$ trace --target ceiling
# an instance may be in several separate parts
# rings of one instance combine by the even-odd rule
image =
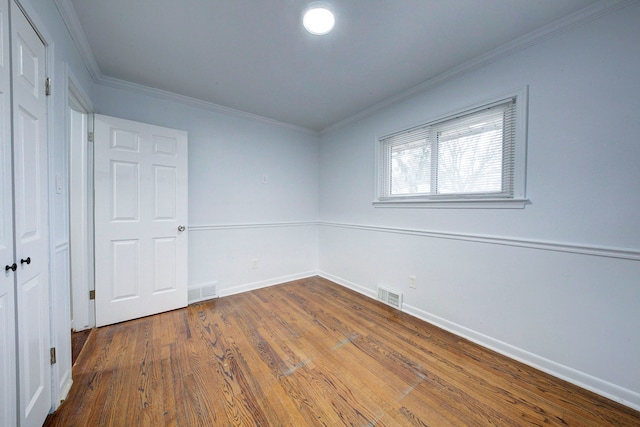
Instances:
[[[122,80],[173,93],[315,131],[320,131],[433,79],[446,72],[492,52],[538,29],[594,4],[597,0],[331,0],[336,16],[336,27],[328,36],[316,36],[306,33],[301,22],[301,15],[308,2],[303,0],[70,0],[83,32],[99,76]]]

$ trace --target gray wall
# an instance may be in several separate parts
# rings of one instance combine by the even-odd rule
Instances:
[[[189,131],[190,288],[215,283],[220,296],[318,273],[371,296],[379,283],[404,291],[405,310],[490,347],[640,409],[640,370],[636,369],[640,345],[640,224],[636,218],[639,206],[640,112],[640,2],[481,68],[445,82],[354,123],[334,129],[320,137],[294,129],[175,102],[133,90],[92,84],[52,2],[25,1],[55,40],[54,95],[50,177],[67,179],[67,153],[65,129],[66,79],[72,73],[100,113]],[[426,120],[524,85],[529,86],[529,116],[527,194],[532,203],[523,210],[373,208],[375,137]],[[60,346],[68,339],[68,197],[64,194],[52,195],[52,274],[54,333]],[[408,288],[408,275],[417,276],[417,289]],[[62,389],[66,371],[58,374]]]
[[[404,292],[405,310],[511,356],[640,408],[640,371],[637,364],[640,351],[640,222],[637,217],[640,206],[640,136],[640,3],[635,4],[478,69],[449,80],[354,123],[337,127],[322,136],[320,154],[320,270],[323,275],[371,296],[379,283]],[[376,136],[399,130],[525,85],[529,87],[527,195],[531,202],[525,209],[425,209],[373,208]],[[408,287],[408,275],[417,276],[416,290]]]
[[[99,113],[189,131],[189,282],[191,289],[214,284],[220,296],[317,274],[317,227],[319,175],[318,162],[318,135],[264,121],[241,117],[170,101],[134,91],[99,85],[96,89],[96,108]]]

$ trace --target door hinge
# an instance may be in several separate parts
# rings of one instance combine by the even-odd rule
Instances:
[[[88,141],[90,142],[94,142],[94,133],[92,132],[88,132]]]
[[[48,76],[45,80],[45,92],[46,96],[50,96],[51,94],[51,80]]]
[[[91,300],[95,300],[95,290],[90,290],[89,293],[89,299]]]
[[[57,348],[53,347],[51,348],[50,349],[50,364],[52,365],[56,363],[56,349]]]

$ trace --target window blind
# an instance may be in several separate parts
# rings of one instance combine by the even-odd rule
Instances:
[[[424,196],[432,198],[445,197],[484,197],[512,197],[514,192],[515,144],[515,98],[513,98],[445,120],[413,128],[380,139],[381,148],[380,169],[382,197],[399,197]]]

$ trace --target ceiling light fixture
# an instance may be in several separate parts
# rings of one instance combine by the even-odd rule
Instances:
[[[309,4],[305,10],[303,17],[303,25],[309,33],[316,35],[324,35],[330,32],[334,28],[335,22],[335,18],[332,9],[326,2],[321,1],[317,1]]]

